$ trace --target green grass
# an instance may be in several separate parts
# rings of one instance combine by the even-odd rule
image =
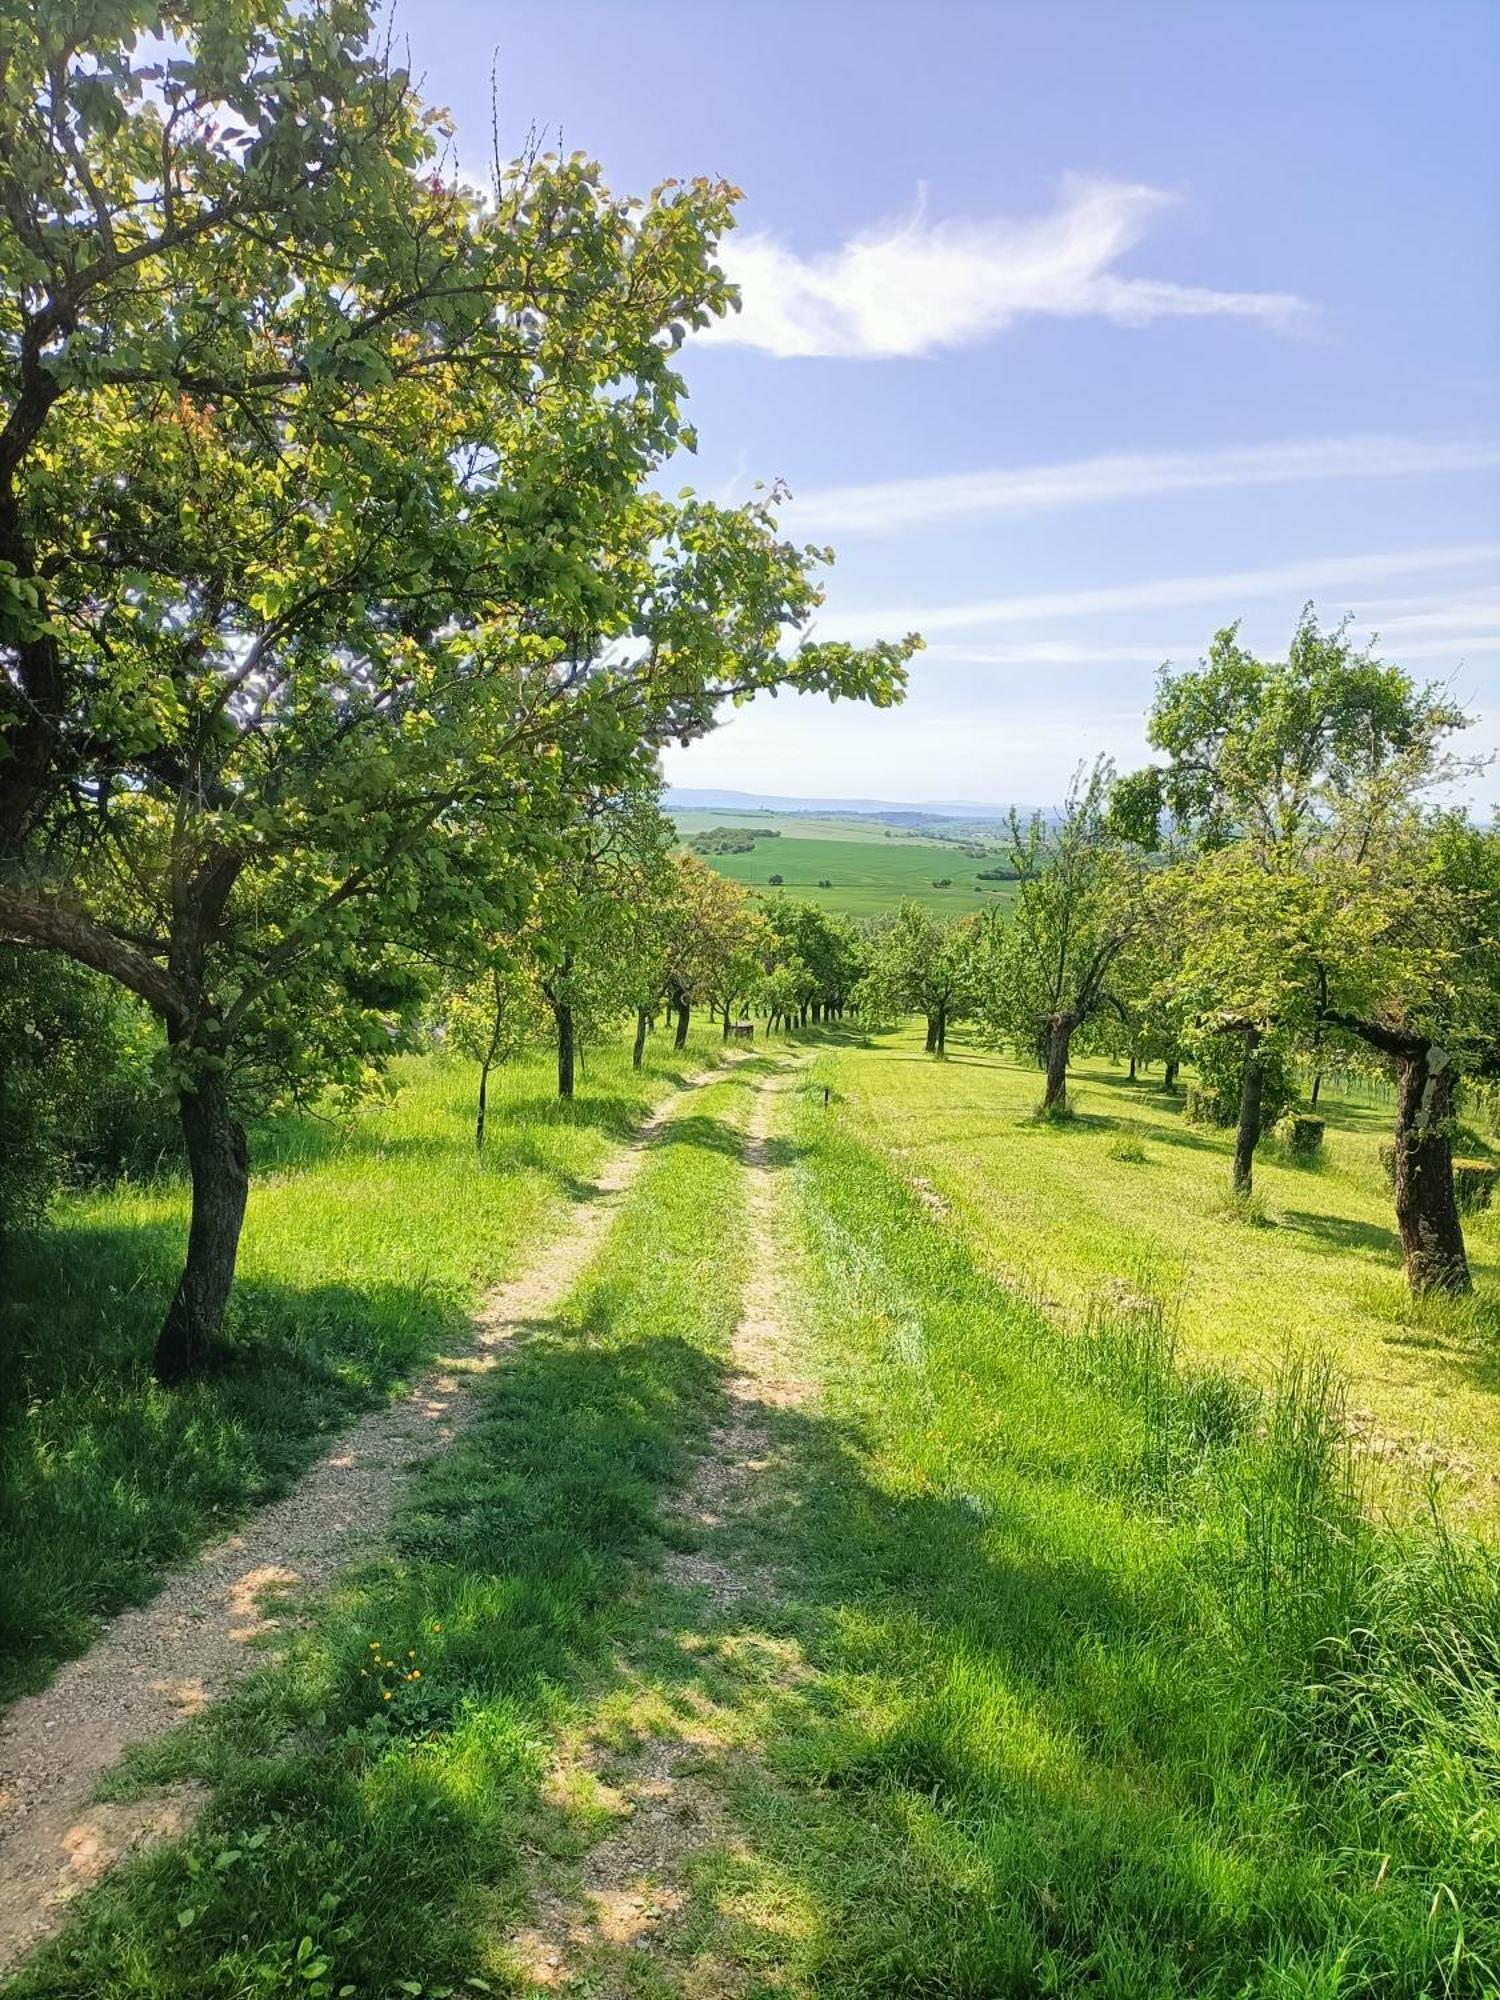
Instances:
[[[1500,1565],[1475,1549],[1377,1531],[1360,1514],[1332,1379],[1320,1366],[1293,1367],[1267,1402],[1218,1376],[1180,1372],[1160,1305],[1143,1298],[1070,1341],[980,1267],[953,1228],[933,1222],[894,1171],[851,1137],[848,1115],[807,1095],[796,1132],[804,1281],[828,1392],[823,1410],[780,1417],[780,1491],[750,1524],[712,1545],[774,1568],[777,1596],[708,1629],[697,1650],[699,1686],[733,1707],[750,1754],[737,1762],[737,1835],[700,1863],[685,1949],[701,1964],[754,1969],[749,1991],[820,1995],[1107,1996],[1112,2000],[1494,1994],[1500,1987]]]
[[[282,1663],[265,1671],[236,1701],[141,1755],[133,1773],[140,1783],[199,1776],[216,1789],[196,1836],[123,1870],[89,1900],[79,1922],[12,1988],[18,2000],[241,2000],[247,1995],[386,1996],[503,1990],[503,1936],[523,1913],[521,1861],[550,1735],[578,1710],[578,1691],[620,1625],[639,1559],[660,1547],[659,1502],[684,1477],[724,1402],[724,1368],[744,1271],[723,1223],[740,1190],[739,1138],[749,1087],[749,1065],[705,1092],[667,1131],[587,1274],[555,1319],[537,1327],[482,1389],[479,1418],[410,1486],[390,1556],[353,1577]]]
[[[770,1437],[752,1510],[676,1524],[661,1511],[732,1408],[726,1364],[749,1256],[736,1228],[750,1065],[710,1087],[667,1132],[574,1294],[483,1383],[479,1418],[410,1483],[389,1554],[358,1572],[237,1698],[140,1753],[116,1790],[197,1777],[212,1795],[194,1836],[140,1857],[83,1900],[67,1931],[13,1987],[18,2000],[240,2000],[302,1991],[319,2000],[520,1992],[506,1940],[529,1917],[528,1876],[562,1886],[617,1818],[597,1786],[548,1786],[559,1750],[584,1738],[630,1762],[655,1737],[687,1738],[728,1815],[689,1823],[684,1907],[650,1951],[585,1941],[570,1991],[877,2000],[907,1995],[1134,2000],[1493,2000],[1500,1991],[1500,1562],[1458,1535],[1381,1525],[1367,1510],[1334,1370],[1293,1356],[1263,1390],[1179,1353],[1172,1289],[1142,1263],[1060,1323],[993,1270],[994,1234],[954,1206],[936,1220],[871,1122],[881,1072],[902,1091],[903,1053],[828,1043],[769,1148],[781,1192],[776,1260],[817,1401],[759,1407]],[[664,1541],[684,1540],[756,1586],[719,1606],[657,1567]],[[1106,1150],[1118,1135],[1077,1122],[1016,1143]],[[1167,1142],[1146,1132],[1139,1159],[1108,1162],[1136,1187]],[[976,1064],[965,1088],[995,1088]]]
[[[978,881],[977,870],[997,865],[996,856],[979,861],[950,844],[886,831],[878,824],[769,815],[721,815],[697,811],[674,816],[685,839],[713,825],[779,826],[781,837],[758,841],[752,853],[704,856],[719,873],[772,894],[770,875],[783,875],[785,893],[841,915],[862,919],[881,915],[907,898],[940,916],[959,916],[1014,900],[1014,883]],[[952,887],[938,890],[934,882],[950,878]]]
[[[164,1392],[149,1379],[149,1356],[185,1239],[186,1191],[173,1181],[71,1197],[58,1206],[52,1226],[9,1248],[0,1326],[0,1699],[43,1684],[55,1664],[86,1646],[100,1616],[147,1597],[162,1574],[251,1506],[281,1492],[354,1414],[391,1394],[462,1328],[481,1291],[533,1259],[651,1103],[718,1046],[706,1038],[676,1058],[659,1035],[639,1076],[623,1050],[599,1050],[572,1106],[555,1101],[546,1056],[525,1059],[492,1080],[489,1142],[482,1163],[472,1153],[472,1067],[429,1060],[404,1062],[396,1101],[340,1126],[296,1119],[262,1134],[229,1327],[237,1358],[228,1373],[188,1390]]]
[[[830,1071],[856,1129],[908,1174],[929,1180],[987,1261],[1048,1312],[1076,1325],[1099,1297],[1129,1286],[1144,1265],[1178,1289],[1183,1343],[1189,1355],[1263,1378],[1288,1346],[1325,1354],[1348,1385],[1351,1416],[1395,1479],[1443,1472],[1451,1505],[1491,1521],[1500,1518],[1500,1212],[1470,1218],[1466,1232],[1478,1293],[1473,1303],[1414,1305],[1407,1295],[1388,1191],[1377,1156],[1394,1114],[1374,1097],[1324,1099],[1319,1108],[1329,1123],[1323,1164],[1313,1170],[1293,1164],[1269,1142],[1255,1164],[1256,1214],[1236,1214],[1227,1198],[1232,1135],[1185,1124],[1181,1100],[1157,1089],[1159,1072],[1132,1086],[1119,1066],[1084,1060],[1072,1072],[1069,1121],[1043,1124],[1029,1117],[1040,1095],[1039,1073],[954,1034],[943,1063],[924,1056],[917,1034],[905,1029],[829,1056]]]

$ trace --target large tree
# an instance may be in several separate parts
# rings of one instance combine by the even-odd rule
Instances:
[[[1198,1029],[1237,1036],[1243,1047],[1241,1098],[1232,1177],[1237,1192],[1251,1191],[1265,1053],[1273,1038],[1308,1033],[1315,1023],[1310,950],[1316,912],[1328,910],[1331,870],[1376,864],[1391,827],[1410,804],[1456,768],[1447,741],[1466,719],[1441,689],[1416,684],[1408,674],[1354,645],[1345,626],[1323,630],[1309,608],[1298,623],[1284,660],[1261,660],[1240,643],[1237,626],[1221,630],[1197,669],[1161,672],[1149,724],[1149,740],[1167,760],[1122,782],[1116,813],[1144,845],[1153,845],[1165,826],[1183,857],[1184,950],[1175,978],[1195,1011]]]
[[[734,192],[704,181],[619,201],[585,158],[522,160],[479,197],[442,156],[443,126],[384,58],[360,0],[297,8],[256,0],[159,7],[121,0],[107,7],[10,10],[0,137],[0,934],[63,951],[145,999],[169,1037],[194,1195],[186,1263],[157,1347],[157,1373],[172,1381],[204,1363],[230,1289],[249,1178],[242,1107],[339,1083],[356,1089],[420,1002],[423,967],[476,927],[516,923],[579,795],[619,787],[651,767],[658,744],[707,729],[721,699],[784,683],[888,701],[898,695],[906,647],[785,646],[818,603],[813,555],[781,540],[769,503],[731,510],[658,495],[645,481],[684,440],[677,344],[733,301],[713,252]]]

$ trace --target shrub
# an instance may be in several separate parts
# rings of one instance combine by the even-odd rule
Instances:
[[[124,1172],[147,1174],[178,1147],[176,1120],[153,1068],[161,1037],[144,1013],[102,978],[56,955],[0,945],[0,1171],[0,1234],[37,1222],[56,1188],[70,1180],[112,1178]]]
[[[1106,1150],[1109,1158],[1120,1163],[1137,1164],[1146,1163],[1147,1155],[1140,1139],[1135,1134],[1124,1134],[1113,1139]]]
[[[779,887],[783,885],[784,877],[779,873],[773,873],[768,878],[769,886]]]
[[[1323,1119],[1307,1114],[1294,1113],[1285,1117],[1278,1126],[1278,1133],[1290,1158],[1299,1163],[1312,1163],[1319,1159],[1323,1148],[1326,1126]]]
[[[1460,1213],[1466,1215],[1490,1209],[1498,1173],[1495,1163],[1477,1159],[1458,1159],[1453,1162],[1453,1173],[1455,1196]]]

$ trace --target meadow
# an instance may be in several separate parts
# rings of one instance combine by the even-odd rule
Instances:
[[[672,815],[684,841],[718,826],[770,829],[778,837],[757,841],[753,852],[705,856],[717,871],[750,887],[775,893],[770,877],[780,874],[786,894],[834,913],[861,920],[882,916],[906,899],[935,914],[949,919],[1013,901],[1014,883],[979,880],[978,870],[999,865],[999,854],[980,859],[964,853],[955,843],[887,828],[879,821],[769,813],[740,813],[691,810]],[[994,829],[995,845],[1001,843],[999,827]]]
[[[1255,1179],[1264,1217],[1260,1227],[1236,1219],[1225,1201],[1232,1135],[1185,1122],[1183,1095],[1162,1092],[1159,1069],[1131,1083],[1123,1066],[1098,1059],[1075,1062],[1069,1079],[1073,1119],[1045,1126],[1029,1118],[1039,1095],[1038,1072],[955,1031],[942,1064],[924,1057],[919,1037],[902,1028],[840,1053],[836,1083],[860,1132],[949,1210],[991,1268],[1047,1312],[1077,1326],[1103,1298],[1145,1288],[1169,1295],[1185,1353],[1193,1362],[1223,1364],[1262,1381],[1290,1351],[1325,1354],[1347,1384],[1352,1421],[1396,1474],[1440,1474],[1453,1507],[1500,1519],[1500,1212],[1471,1217],[1466,1233],[1478,1292],[1473,1300],[1414,1302],[1408,1293],[1378,1148],[1390,1138],[1391,1108],[1371,1090],[1322,1092],[1318,1111],[1328,1121],[1323,1161],[1299,1166],[1268,1139],[1257,1156]]]
[[[748,1062],[682,1107],[570,1297],[480,1386],[477,1419],[412,1480],[388,1548],[350,1576],[239,1695],[139,1754],[111,1784],[115,1795],[195,1779],[210,1795],[197,1829],[117,1870],[13,1986],[18,2000],[226,2000],[299,1990],[318,2000],[562,1991],[640,1995],[1107,1996],[1107,2000],[1311,2000],[1494,1995],[1500,1977],[1500,1773],[1496,1750],[1500,1569],[1476,1541],[1373,1514],[1335,1372],[1316,1358],[1282,1368],[1261,1387],[1174,1351],[1171,1290],[1100,1291],[1084,1316],[1054,1312],[995,1268],[993,1229],[946,1199],[870,1118],[879,1077],[914,1108],[997,1091],[990,1068],[957,1058],[904,1085],[908,1043],[837,1034]],[[730,1377],[751,1246],[723,1218],[745,1212],[744,1139],[752,1092],[773,1081],[774,1268],[806,1399]],[[748,1408],[767,1436],[749,1499],[692,1514],[675,1498]],[[1040,1182],[1111,1132],[1086,1108],[1078,1131],[1037,1131],[1027,1169]],[[673,1837],[629,1849],[629,1829],[666,1789]],[[428,1160],[457,1166],[463,1131],[451,1117]],[[563,1959],[538,1961],[535,1925],[564,1936]]]

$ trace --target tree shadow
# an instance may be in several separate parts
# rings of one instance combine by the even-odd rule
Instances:
[[[1394,1230],[1348,1217],[1293,1209],[1280,1210],[1284,1223],[1336,1252],[1357,1252],[1387,1265],[1401,1257],[1400,1240]]]
[[[466,1301],[450,1286],[380,1282],[291,1285],[245,1275],[237,1281],[226,1322],[227,1364],[209,1379],[167,1392],[154,1383],[149,1369],[160,1318],[178,1271],[184,1232],[171,1223],[52,1230],[15,1247],[0,1324],[0,1697],[41,1686],[58,1663],[89,1644],[99,1618],[149,1598],[165,1573],[251,1508],[285,1492],[354,1416],[377,1405],[471,1327]]]

